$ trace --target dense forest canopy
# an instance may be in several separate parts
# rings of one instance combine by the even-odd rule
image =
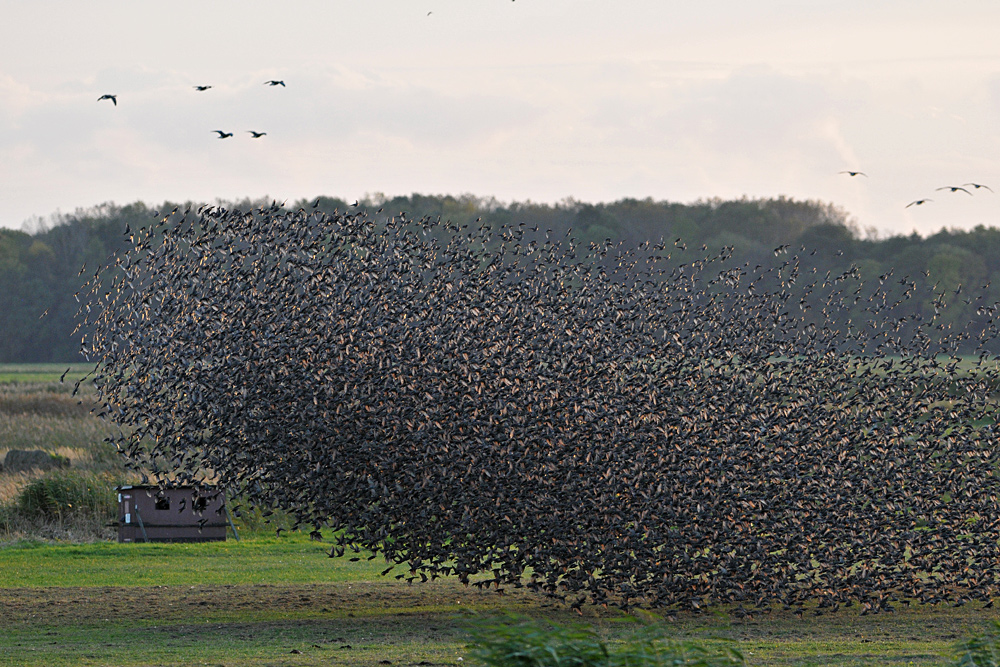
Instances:
[[[863,233],[844,211],[828,203],[781,198],[769,199],[713,200],[682,204],[646,199],[624,199],[608,204],[590,204],[568,200],[553,205],[528,202],[501,203],[491,198],[415,195],[404,197],[369,196],[358,205],[387,218],[405,211],[409,218],[438,217],[462,226],[478,219],[492,224],[523,223],[564,236],[569,233],[585,244],[610,240],[632,246],[648,241],[680,241],[682,247],[734,248],[734,258],[753,267],[776,262],[774,248],[785,246],[818,272],[859,276],[862,281],[911,280],[917,283],[921,298],[910,300],[914,314],[930,316],[941,293],[948,296],[947,322],[965,322],[976,317],[977,303],[963,297],[971,291],[984,296],[977,304],[1000,302],[1000,281],[994,280],[994,272],[1000,271],[1000,229],[979,226],[970,231],[944,230],[927,238],[916,235],[883,238]],[[178,217],[200,204],[167,202],[155,209],[139,202],[121,206],[109,203],[30,222],[23,231],[0,229],[0,362],[78,362],[80,338],[74,331],[78,305],[74,295],[99,266],[122,247],[125,229],[141,229],[176,208]],[[285,208],[343,212],[353,206],[341,199],[322,197],[288,204]],[[251,208],[272,202],[246,200],[238,202],[216,202],[226,208]]]

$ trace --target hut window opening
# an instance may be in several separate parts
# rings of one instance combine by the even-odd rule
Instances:
[[[207,507],[207,498],[203,497],[199,497],[194,499],[192,506],[193,511],[198,512],[204,511]]]
[[[155,506],[155,510],[170,510],[170,498],[166,496],[156,497]]]

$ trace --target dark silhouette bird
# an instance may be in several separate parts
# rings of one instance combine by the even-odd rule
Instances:
[[[954,192],[961,191],[971,196],[972,193],[965,188],[960,186],[944,186],[942,187],[936,188],[936,191],[949,190],[947,191]]]
[[[264,132],[260,132],[249,130],[251,131],[247,131],[252,134],[252,138],[256,139],[266,135],[268,133]]]
[[[192,87],[197,91],[202,91],[202,92],[212,88],[214,86],[210,85],[197,85]]]
[[[992,188],[986,185],[974,183],[966,183],[965,186],[970,186],[977,190],[982,188],[987,190],[993,192]]]
[[[109,94],[105,94],[98,98],[98,101],[107,100],[111,100],[116,107],[117,105],[117,95]]]
[[[865,172],[856,171],[845,170],[843,171],[837,172],[841,174],[846,174],[852,177],[863,176],[867,177],[868,176]]]
[[[221,130],[215,130],[212,132],[215,132],[219,134],[218,138],[223,139],[228,138],[233,136],[233,133],[230,132],[228,133]]]
[[[264,85],[275,86],[281,85],[279,86],[285,87],[285,84],[283,80],[268,80],[270,81],[266,81]]]
[[[915,200],[906,205],[904,208],[908,208],[911,206],[920,206],[926,203],[934,201],[931,199],[926,198],[922,199]]]

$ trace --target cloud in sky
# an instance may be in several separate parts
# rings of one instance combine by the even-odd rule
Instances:
[[[506,199],[609,201],[628,196],[687,201],[703,198],[783,195],[834,202],[850,212],[861,225],[893,232],[999,224],[1000,196],[936,193],[935,187],[975,181],[1000,185],[1000,43],[1000,7],[988,2],[804,2],[715,0],[676,7],[654,0],[635,0],[623,6],[584,0],[517,1],[383,0],[378,2],[210,3],[176,2],[167,8],[105,1],[83,8],[65,1],[55,7],[7,3],[4,10],[15,27],[0,46],[0,225],[18,227],[29,217],[98,203],[254,197],[289,199],[327,194],[352,198],[368,192],[472,193]],[[929,195],[934,206],[905,209],[905,203]],[[843,169],[862,169],[869,179],[840,176]],[[96,100],[103,93],[119,94],[118,106]],[[285,79],[287,88],[262,85],[270,78]],[[215,128],[234,132],[231,139],[216,139]],[[247,129],[269,133],[253,141]]]

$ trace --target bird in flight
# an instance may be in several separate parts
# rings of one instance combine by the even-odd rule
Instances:
[[[116,107],[117,105],[117,100],[116,102],[117,95],[107,94],[105,94],[100,97],[99,97],[97,101],[101,101],[106,99],[110,99]]]
[[[212,132],[216,132],[220,135],[219,136],[218,138],[222,139],[232,137],[234,133],[227,133],[221,130],[215,130]]]
[[[247,131],[252,134],[252,138],[256,139],[261,137],[267,134],[266,132],[258,132],[251,130]]]
[[[986,185],[974,183],[966,183],[965,186],[972,186],[973,188],[979,190],[977,189],[983,188],[991,192],[993,192],[992,188]]]
[[[913,201],[905,206],[904,208],[908,208],[915,205],[918,206],[922,205],[925,203],[933,201],[933,200],[924,198],[926,199],[920,199]]]
[[[936,188],[936,192],[937,191],[947,190],[951,192],[961,191],[971,196],[972,193],[965,188],[960,186],[944,186],[942,187]]]
[[[865,172],[845,170],[838,173],[843,174],[847,174],[852,177],[861,176],[869,177]]]
[[[213,87],[214,86],[208,85],[197,85],[192,87],[197,91],[205,91]]]
[[[278,86],[279,85],[285,88],[285,84],[283,80],[269,80],[264,83],[264,85],[274,86]]]

